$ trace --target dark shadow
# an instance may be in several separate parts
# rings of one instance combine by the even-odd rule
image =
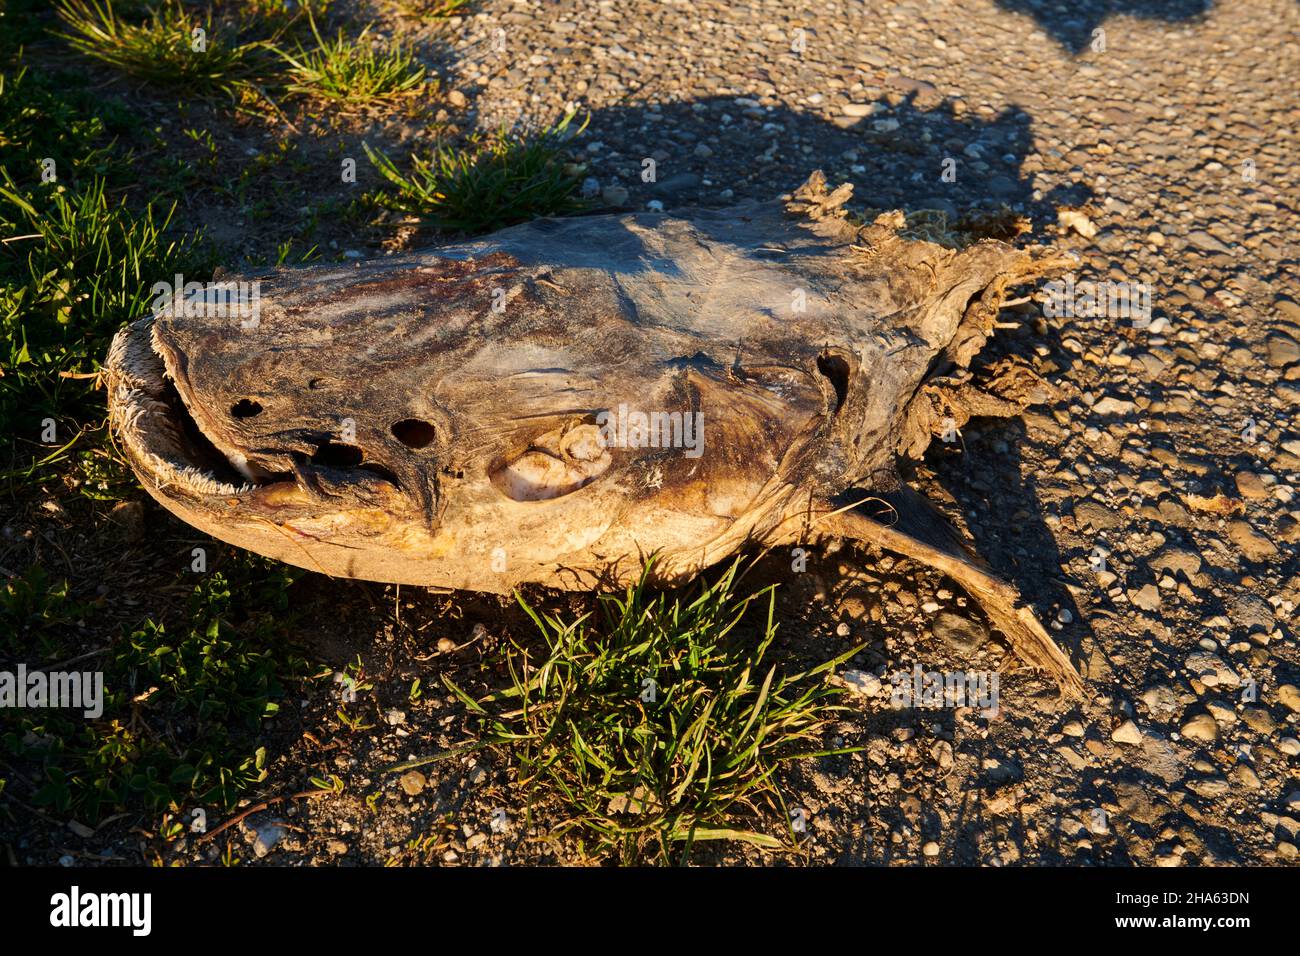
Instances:
[[[1059,187],[1035,199],[1032,183],[1020,170],[1032,146],[1032,119],[1026,111],[1013,107],[989,118],[954,111],[947,101],[926,109],[911,95],[862,104],[859,111],[870,115],[833,121],[782,106],[765,107],[742,97],[714,97],[687,103],[618,106],[595,111],[578,146],[588,145],[588,173],[606,193],[627,190],[623,208],[641,210],[656,201],[666,208],[695,206],[724,207],[745,199],[770,200],[801,185],[814,169],[823,169],[831,186],[847,180],[855,184],[854,205],[859,209],[941,210],[951,215],[1007,207],[1040,223],[1055,220],[1055,205],[1083,203],[1092,193],[1086,186]],[[649,161],[653,161],[653,181],[642,179]]]
[[[1213,0],[997,0],[999,6],[1009,11],[1030,16],[1055,40],[1077,55],[1094,43],[1096,29],[1103,28],[1105,21],[1112,16],[1126,16],[1171,22],[1191,21],[1204,17],[1213,5]]]

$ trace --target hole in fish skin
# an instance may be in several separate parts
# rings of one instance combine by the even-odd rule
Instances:
[[[259,403],[250,399],[241,399],[233,405],[230,410],[232,416],[238,418],[251,418],[261,413],[263,409]]]
[[[409,448],[418,449],[426,447],[433,442],[436,433],[433,425],[428,422],[418,419],[406,419],[394,423],[391,427],[392,434],[403,444]]]
[[[830,381],[836,395],[836,413],[842,408],[847,396],[849,373],[849,367],[847,361],[841,357],[827,353],[823,353],[817,357],[817,368],[819,373]]]
[[[320,445],[312,456],[311,461],[316,464],[337,468],[355,468],[361,464],[364,456],[362,451],[358,446],[327,441]]]

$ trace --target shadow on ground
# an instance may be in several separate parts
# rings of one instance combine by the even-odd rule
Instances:
[[[1082,203],[1091,193],[1076,183],[1036,196],[1032,179],[1021,170],[1026,156],[1033,151],[1032,118],[1015,106],[988,118],[964,112],[915,92],[861,106],[862,116],[828,120],[784,107],[764,107],[746,98],[716,97],[685,103],[625,106],[594,111],[585,136],[591,174],[602,187],[617,186],[627,190],[626,206],[638,210],[656,199],[667,208],[698,205],[723,207],[739,199],[770,199],[801,184],[814,169],[824,169],[830,182],[854,181],[856,203],[870,208],[937,209],[953,214],[1005,206],[1041,221],[1054,220],[1056,205]],[[653,180],[644,174],[652,159]]]
[[[1082,52],[1098,39],[1097,29],[1107,30],[1106,21],[1112,17],[1123,16],[1174,23],[1194,21],[1205,17],[1213,5],[1213,0],[997,0],[998,5],[1006,10],[1030,16],[1055,40],[1076,55]]]

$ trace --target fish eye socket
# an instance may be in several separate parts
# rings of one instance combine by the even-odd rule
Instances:
[[[240,418],[251,418],[261,413],[263,409],[259,403],[250,399],[241,399],[231,407],[230,412],[233,417]]]
[[[415,449],[423,448],[432,443],[435,437],[435,428],[431,423],[418,419],[406,419],[394,423],[391,427],[391,432],[400,442],[408,447]]]

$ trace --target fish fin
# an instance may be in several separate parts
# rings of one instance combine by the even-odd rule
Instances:
[[[1067,698],[1083,699],[1086,687],[1074,665],[1039,622],[1013,585],[997,576],[973,552],[929,501],[905,486],[894,492],[865,499],[880,513],[873,518],[860,507],[832,508],[824,513],[810,516],[810,526],[819,531],[878,546],[939,570],[957,582],[979,604],[994,625],[1002,632],[1020,658],[1051,675]]]

